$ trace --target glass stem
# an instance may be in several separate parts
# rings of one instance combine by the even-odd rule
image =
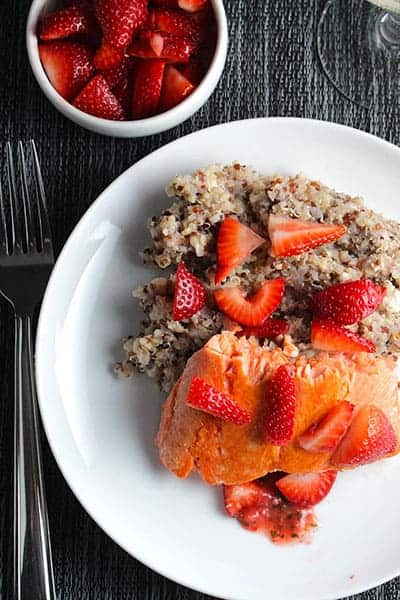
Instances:
[[[384,12],[378,16],[376,23],[376,35],[378,39],[377,41],[387,48],[395,50],[396,49],[400,50],[400,15],[389,12]]]

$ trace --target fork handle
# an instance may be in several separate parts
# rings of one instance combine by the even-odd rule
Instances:
[[[15,410],[14,433],[14,600],[56,600],[52,563],[49,529],[43,479],[37,397],[34,378],[33,361],[32,325],[31,316],[25,315],[15,317]]]

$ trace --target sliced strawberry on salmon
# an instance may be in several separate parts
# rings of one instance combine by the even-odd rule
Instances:
[[[323,224],[316,222],[311,222],[298,219],[293,219],[283,215],[270,214],[268,225],[268,230],[271,242],[273,256],[282,257],[297,255],[318,247],[325,244],[333,242],[343,236],[346,230],[342,225]]]
[[[63,97],[68,100],[75,96],[95,72],[92,63],[92,52],[90,48],[83,44],[67,41],[59,41],[61,42],[39,43],[39,53],[42,64],[51,83],[58,93]]]
[[[65,8],[62,8],[44,16],[41,21],[39,36],[41,40],[48,41],[64,38],[79,34],[87,34],[92,35],[97,33],[97,25],[90,11],[86,5],[80,4],[74,4]]]
[[[145,22],[147,18],[147,0],[94,0],[94,11],[102,29],[104,36],[104,41],[117,49],[123,49],[129,46],[134,36],[139,29]]]
[[[215,283],[219,283],[224,279],[238,266],[243,263],[248,256],[257,248],[265,242],[265,239],[255,233],[252,229],[241,223],[237,219],[228,216],[224,220],[221,225],[219,230],[217,242],[217,270],[215,278]]]
[[[374,343],[336,323],[331,320],[325,319],[316,319],[312,322],[311,329],[311,342],[314,348],[320,350],[330,352],[342,352],[346,353],[363,352],[376,353],[376,347]]]
[[[154,0],[154,4],[157,6],[169,8],[180,8],[183,10],[190,12],[196,12],[204,9],[208,4],[208,0]]]
[[[101,75],[96,75],[83,89],[73,102],[75,107],[87,113],[97,117],[112,120],[124,120],[125,117],[123,109],[115,96],[112,92],[105,78]]]
[[[282,494],[292,503],[302,508],[310,507],[322,501],[330,491],[336,479],[337,473],[336,471],[331,470],[319,473],[297,474],[287,475],[277,481],[276,485]]]
[[[151,59],[138,62],[135,69],[135,75],[133,89],[132,109],[131,113],[133,119],[140,119],[152,116],[156,113],[159,105],[165,65],[165,61],[158,59]]]
[[[267,281],[259,288],[255,294],[250,297],[245,297],[240,287],[226,288],[214,291],[214,297],[220,310],[233,320],[243,325],[250,326],[261,326],[265,321],[278,307],[282,299],[285,287],[284,279],[280,278]]]
[[[96,68],[100,70],[109,70],[117,68],[120,66],[124,59],[124,50],[115,47],[103,40],[103,41],[100,47],[96,52],[93,59],[93,62]]]
[[[318,317],[326,319],[330,319],[341,325],[350,325],[362,320],[374,312],[381,304],[386,293],[385,286],[377,285],[368,279],[361,279],[331,286],[315,294],[313,298],[313,310]]]
[[[176,68],[171,65],[168,65],[165,70],[163,85],[162,87],[159,108],[161,112],[171,109],[182,101],[192,93],[194,89],[194,85],[183,76]]]
[[[296,396],[295,391],[295,370],[293,365],[288,363],[280,366],[275,372],[267,383],[265,391],[266,401],[264,428],[265,442],[275,445],[283,446],[289,443],[293,437],[295,422]]]
[[[370,404],[361,407],[357,412],[348,430],[330,461],[332,465],[338,468],[352,467],[358,466],[378,460],[395,451],[398,443],[397,437],[392,425],[382,410],[374,405]]]
[[[191,274],[182,260],[178,266],[175,279],[175,283],[173,305],[173,320],[178,321],[189,318],[198,312],[205,305],[206,297],[206,293],[205,289],[197,277]]]
[[[197,20],[182,11],[177,10],[159,9],[150,10],[147,22],[147,26],[152,29],[169,33],[179,37],[184,37],[199,43],[203,36],[202,30]]]
[[[318,422],[311,425],[298,439],[298,444],[304,449],[312,453],[329,452],[335,450],[348,428],[352,419],[355,406],[349,402],[345,401],[341,401],[335,406]]]
[[[231,398],[226,394],[217,390],[199,377],[193,377],[186,400],[187,404],[193,408],[201,410],[214,416],[233,423],[237,425],[244,425],[250,423],[251,417],[249,413],[243,409]]]
[[[258,338],[274,338],[287,333],[289,329],[289,324],[286,320],[273,318],[269,317],[260,327],[245,327],[235,334],[239,337],[245,336],[246,337],[254,336]]]

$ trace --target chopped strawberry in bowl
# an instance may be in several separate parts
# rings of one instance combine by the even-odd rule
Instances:
[[[82,126],[101,134],[122,137],[136,137],[158,133],[175,126],[188,118],[203,105],[216,87],[225,63],[227,44],[227,24],[222,0],[113,0],[63,0],[56,5],[45,0],[38,0],[31,6],[27,27],[27,46],[31,66],[41,88],[52,103],[66,116]]]

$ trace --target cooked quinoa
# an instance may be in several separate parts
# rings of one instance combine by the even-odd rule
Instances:
[[[148,222],[153,244],[142,253],[144,260],[163,269],[177,265],[182,258],[210,292],[206,306],[190,319],[179,322],[172,320],[172,306],[174,274],[157,278],[133,291],[139,300],[146,317],[139,335],[124,339],[125,362],[117,364],[116,371],[123,376],[130,376],[136,369],[157,380],[163,389],[169,390],[179,377],[189,356],[215,334],[227,327],[228,322],[214,306],[212,292],[214,288],[216,235],[218,224],[228,215],[232,215],[266,238],[269,213],[284,214],[293,218],[346,225],[346,234],[335,242],[300,255],[286,258],[271,257],[268,240],[224,281],[223,287],[239,285],[248,292],[256,289],[267,279],[283,276],[287,284],[284,299],[275,316],[288,318],[292,342],[302,350],[309,349],[309,298],[315,292],[333,284],[367,277],[387,287],[387,294],[381,307],[372,315],[351,329],[374,341],[379,353],[400,352],[400,224],[387,219],[365,207],[361,198],[339,193],[316,181],[308,180],[302,174],[291,177],[261,175],[250,167],[234,164],[227,166],[212,165],[193,174],[175,177],[166,190],[168,196],[173,199],[171,206]],[[291,347],[286,336],[284,347]],[[278,339],[274,343],[284,343]]]

